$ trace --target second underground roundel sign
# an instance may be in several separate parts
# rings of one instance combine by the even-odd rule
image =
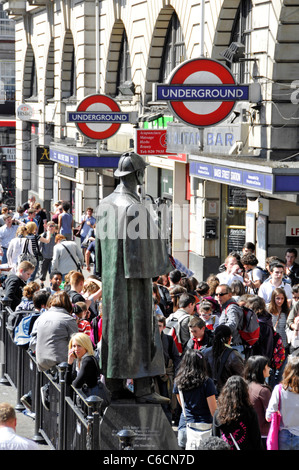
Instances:
[[[229,69],[219,62],[211,59],[199,58],[201,59],[191,59],[178,66],[169,77],[168,83],[163,91],[163,84],[158,92],[158,100],[167,100],[170,108],[180,121],[195,127],[206,127],[214,125],[224,120],[232,111],[237,100],[248,99],[245,95],[247,86],[237,88],[234,76]]]
[[[106,122],[104,121],[90,120],[90,122],[76,122],[76,125],[82,133],[91,139],[100,140],[104,140],[109,138],[116,134],[121,126],[121,122],[111,122],[110,113],[121,113],[118,103],[109,96],[100,94],[96,94],[88,96],[80,102],[77,108],[77,113],[83,113],[85,112],[90,113],[90,116],[95,116],[99,115],[103,117],[107,114],[107,118]]]

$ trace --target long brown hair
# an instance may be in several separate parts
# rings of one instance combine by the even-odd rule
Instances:
[[[299,357],[297,356],[289,356],[288,361],[285,367],[283,374],[282,382],[281,382],[284,389],[298,394],[299,392]]]
[[[272,293],[271,298],[269,305],[268,310],[271,314],[277,315],[278,314],[277,307],[275,301],[275,297],[278,295],[283,295],[284,297],[284,301],[281,307],[281,311],[287,315],[289,314],[289,308],[287,296],[283,288],[275,288]]]

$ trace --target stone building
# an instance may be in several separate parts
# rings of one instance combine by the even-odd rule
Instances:
[[[99,200],[112,191],[117,183],[112,173],[122,151],[138,148],[150,163],[144,193],[167,204],[171,209],[167,220],[172,255],[191,268],[199,280],[216,271],[227,253],[233,250],[240,251],[245,240],[255,242],[257,256],[262,265],[267,255],[284,256],[285,247],[298,245],[299,221],[298,109],[299,95],[298,35],[299,7],[295,0],[207,0],[203,3],[195,0],[23,0],[5,1],[3,7],[15,22],[16,58],[16,105],[28,104],[31,112],[27,120],[17,119],[16,185],[18,203],[33,194],[49,210],[53,201],[60,199],[71,201],[76,221],[87,206],[96,207]],[[255,84],[260,93],[253,101],[238,102],[229,116],[219,124],[205,128],[203,132],[182,122],[173,115],[166,102],[158,101],[153,92],[156,83],[165,83],[175,67],[187,60],[205,57],[219,61],[231,70],[238,84]],[[99,92],[116,100],[122,111],[137,115],[133,122],[121,125],[120,130],[107,140],[97,141],[87,138],[67,117],[85,97]],[[148,151],[142,146],[143,130],[161,131],[161,138],[167,139],[167,148],[154,142]],[[46,162],[40,155],[48,155]]]

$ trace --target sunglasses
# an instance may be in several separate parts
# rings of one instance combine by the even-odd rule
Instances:
[[[223,293],[216,293],[215,296],[220,296],[221,297],[228,294],[227,292]]]

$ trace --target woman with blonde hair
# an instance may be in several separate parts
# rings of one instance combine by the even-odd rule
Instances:
[[[78,389],[82,389],[87,396],[93,394],[97,395],[97,389],[98,379],[101,373],[98,362],[94,355],[94,349],[90,337],[84,333],[74,333],[69,341],[68,356],[68,366],[66,374],[66,381],[67,385],[71,385]]]
[[[24,245],[26,238],[25,238],[27,234],[27,229],[25,225],[20,225],[17,230],[15,238],[13,238],[10,242],[8,246],[7,253],[7,261],[10,267],[12,268],[10,272],[15,274],[17,270],[18,261],[18,257],[23,251]]]
[[[47,231],[47,236],[46,238],[38,234],[38,228],[35,222],[27,222],[26,227],[27,231],[26,240],[24,246],[24,250],[29,249],[27,250],[35,256],[36,262],[35,269],[30,278],[29,281],[34,281],[39,268],[39,263],[43,260],[42,255],[39,248],[39,243],[40,241],[46,244],[50,242],[51,237],[51,233],[49,229]]]

